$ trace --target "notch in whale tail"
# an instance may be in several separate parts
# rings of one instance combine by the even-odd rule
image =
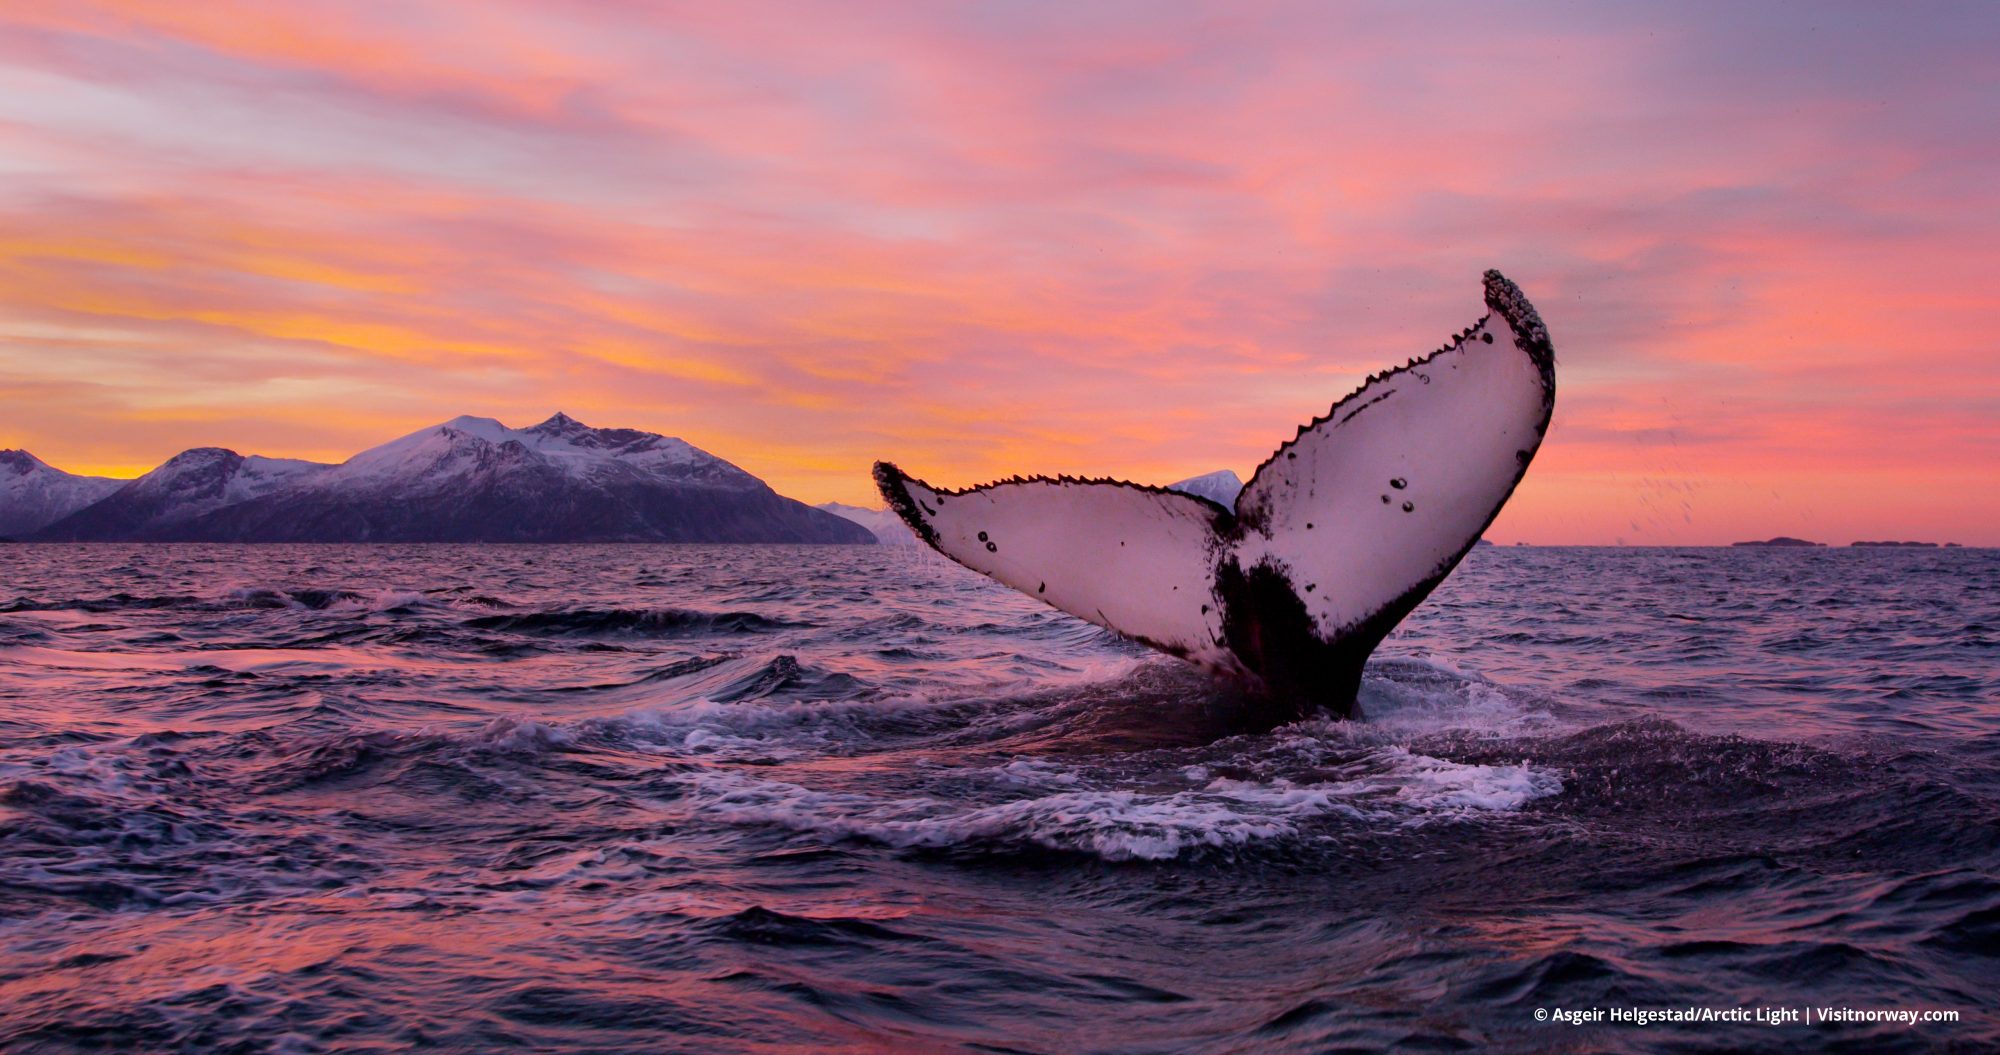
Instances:
[[[1021,476],[963,490],[934,487],[880,461],[874,477],[887,502],[923,541],[957,562],[1069,613],[1169,653],[1254,684],[1293,717],[1315,708],[1350,715],[1368,655],[1469,552],[1523,477],[1549,427],[1555,391],[1553,346],[1539,315],[1514,283],[1492,270],[1483,277],[1487,314],[1421,358],[1374,376],[1305,426],[1259,467],[1230,509],[1204,498],[1118,480]]]

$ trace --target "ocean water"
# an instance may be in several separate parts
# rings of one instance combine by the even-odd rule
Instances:
[[[2000,1040],[2000,552],[1481,548],[1377,653],[1361,693],[1365,717],[1236,736],[1229,689],[925,553],[891,547],[0,547],[0,1051],[1099,1052],[1543,1051],[1978,1051]],[[1561,1024],[1534,1013],[1620,1007],[1955,1010],[1957,1022]]]

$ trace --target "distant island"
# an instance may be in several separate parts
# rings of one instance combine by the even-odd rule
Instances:
[[[1767,540],[1757,541],[1741,541],[1732,543],[1732,547],[1823,547],[1827,544],[1786,536],[1779,536]],[[1875,548],[1940,548],[1940,543],[1924,541],[1875,541],[1863,540],[1851,542],[1848,547]],[[1954,542],[1942,543],[1942,548],[1963,548],[1961,544]]]
[[[516,429],[489,418],[462,416],[365,451],[337,465],[258,456],[207,446],[186,451],[130,481],[70,475],[23,451],[0,451],[0,533],[23,541],[208,542],[523,542],[876,543],[868,527],[780,495],[751,473],[679,439],[633,429],[593,428],[560,413],[537,425]]]

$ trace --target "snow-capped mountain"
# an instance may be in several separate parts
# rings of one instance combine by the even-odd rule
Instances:
[[[187,450],[137,479],[122,484],[97,501],[37,531],[36,538],[59,541],[150,539],[154,541],[204,538],[196,525],[208,513],[275,493],[331,468],[327,465],[300,460],[245,456],[223,448],[206,447]]]
[[[918,545],[919,540],[913,531],[892,511],[885,508],[876,509],[854,506],[836,502],[827,502],[814,507],[860,525],[871,532],[878,543],[886,545]]]
[[[491,418],[462,416],[365,451],[335,469],[322,484],[331,487],[373,487],[386,482],[432,486],[479,471],[478,462],[515,443],[523,452],[497,457],[520,457],[526,463],[543,464],[573,478],[610,483],[644,480],[671,481],[730,489],[752,489],[763,486],[756,477],[679,439],[636,430],[591,428],[560,412],[537,426],[514,430]]]
[[[559,414],[538,425],[516,430],[490,418],[463,417],[404,436],[331,466],[241,456],[214,448],[190,451],[38,534],[39,538],[274,542],[427,541],[581,542],[604,541],[870,543],[866,529],[781,496],[746,471],[677,439],[630,429],[596,429]]]
[[[1233,510],[1235,501],[1244,485],[1235,472],[1225,469],[1187,479],[1168,485],[1168,489],[1208,499]]]
[[[0,450],[0,537],[19,537],[33,532],[103,498],[123,485],[126,481],[75,475],[51,467],[26,450]]]

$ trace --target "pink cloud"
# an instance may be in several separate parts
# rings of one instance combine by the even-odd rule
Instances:
[[[1166,479],[1226,465],[1246,473],[1279,439],[1380,365],[1422,352],[1475,316],[1478,271],[1502,265],[1536,296],[1558,337],[1563,392],[1548,449],[1497,529],[1542,541],[1712,542],[1768,533],[1930,534],[1995,544],[2000,369],[1990,355],[1997,152],[1982,129],[1995,92],[1970,34],[1829,7],[1808,36],[1761,12],[1476,7],[1343,13],[1319,5],[941,8],[517,3],[218,7],[79,2],[0,15],[0,233],[0,391],[12,393],[0,440],[74,467],[142,468],[197,442],[324,458],[462,411],[529,420],[553,411],[682,434],[807,499],[868,500],[867,462],[888,455],[951,483],[1034,469]]]

